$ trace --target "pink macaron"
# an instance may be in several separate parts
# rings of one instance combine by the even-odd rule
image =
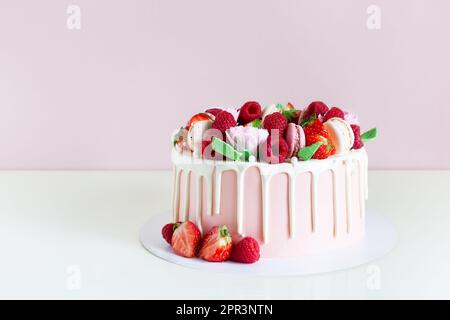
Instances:
[[[297,125],[293,123],[289,123],[285,134],[285,139],[288,145],[288,157],[291,157],[296,156],[299,151],[304,147],[305,147],[306,141],[306,140],[303,128],[299,125]]]

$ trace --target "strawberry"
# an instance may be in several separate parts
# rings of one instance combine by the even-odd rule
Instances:
[[[334,154],[335,153],[335,149],[330,140],[327,132],[324,127],[322,122],[317,118],[312,120],[312,122],[307,125],[304,129],[306,140],[306,146],[309,146],[317,142],[321,142],[322,144],[312,157],[312,158],[317,159],[325,159]]]
[[[233,249],[231,256],[231,260],[242,263],[253,263],[259,260],[260,256],[260,250],[258,242],[254,238],[250,237],[244,237],[241,241],[237,243]]]
[[[221,226],[215,226],[203,237],[200,249],[198,255],[201,258],[207,261],[214,262],[222,262],[227,260],[230,256],[233,242],[226,225]]]
[[[173,250],[176,254],[184,257],[191,258],[196,255],[201,236],[200,232],[196,225],[190,221],[187,221],[182,223],[177,227],[175,229],[172,236],[171,242]]]
[[[167,243],[171,244],[172,234],[173,236],[174,229],[178,227],[181,222],[176,222],[178,223],[169,223],[165,225],[162,229],[162,234],[163,238],[167,241]]]
[[[200,121],[211,120],[210,116],[208,114],[204,113],[199,113],[191,117],[186,126],[186,129],[190,129],[192,125]]]

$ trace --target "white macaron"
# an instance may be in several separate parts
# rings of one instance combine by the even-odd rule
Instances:
[[[350,124],[346,121],[340,118],[332,118],[325,122],[324,125],[325,129],[328,133],[331,141],[336,150],[336,155],[344,154],[348,152],[352,147],[354,143],[354,134]]]

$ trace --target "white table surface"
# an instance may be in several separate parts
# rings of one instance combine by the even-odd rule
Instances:
[[[10,171],[0,173],[0,298],[37,298],[78,299],[82,298],[145,299],[149,298],[174,299],[249,299],[392,298],[450,298],[450,194],[449,189],[450,171],[370,171],[368,209],[389,217],[397,227],[399,239],[396,248],[387,256],[369,265],[335,273],[293,278],[267,278],[211,273],[189,269],[168,263],[148,253],[139,243],[138,234],[140,227],[153,214],[170,208],[170,172],[163,171],[105,172],[57,172]]]

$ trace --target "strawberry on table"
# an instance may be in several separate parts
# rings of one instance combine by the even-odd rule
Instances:
[[[190,221],[186,221],[177,226],[174,231],[172,237],[171,242],[173,250],[176,254],[184,257],[191,258],[195,256],[197,252],[201,237],[200,231],[195,224]]]
[[[167,243],[171,244],[171,241],[174,230],[181,222],[176,222],[178,223],[169,223],[165,225],[162,229],[162,234],[163,238],[167,241]]]
[[[203,237],[198,255],[201,258],[207,261],[212,262],[222,262],[228,260],[230,256],[233,243],[226,224],[222,226],[215,226]]]

